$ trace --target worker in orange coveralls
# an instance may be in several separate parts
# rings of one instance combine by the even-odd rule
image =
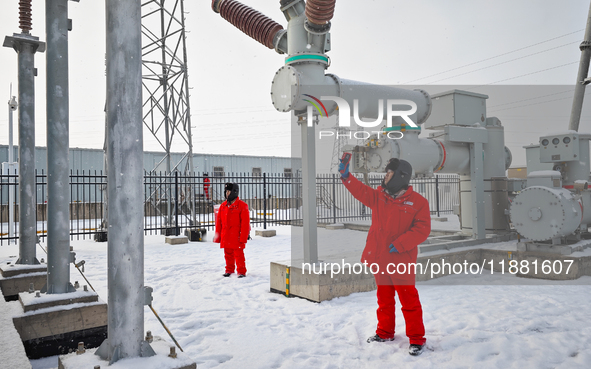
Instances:
[[[207,173],[205,173],[204,176],[203,182],[204,182],[203,186],[205,198],[207,200],[209,200],[209,192],[210,186],[211,186],[209,177]]]
[[[235,183],[225,183],[225,193],[226,201],[221,204],[216,218],[215,231],[213,242],[220,243],[220,248],[224,248],[224,255],[226,263],[224,277],[229,277],[236,270],[239,278],[245,277],[247,271],[245,262],[244,249],[249,238],[250,226],[250,218],[248,205],[238,198],[239,186]]]
[[[426,343],[422,309],[415,283],[415,268],[409,266],[417,261],[418,245],[427,239],[431,229],[429,202],[409,185],[412,174],[412,166],[406,160],[390,159],[386,167],[386,175],[379,188],[375,189],[364,184],[349,174],[349,164],[340,163],[339,170],[344,185],[354,197],[372,210],[372,219],[361,261],[369,265],[378,264],[379,272],[374,272],[377,288],[377,317],[378,323],[375,335],[369,338],[366,342],[383,342],[395,340],[395,296],[397,292],[402,306],[402,311],[406,324],[406,334],[410,341],[409,354],[415,356],[420,355],[423,351]]]

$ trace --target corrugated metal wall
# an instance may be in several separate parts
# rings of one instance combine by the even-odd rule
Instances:
[[[301,169],[301,162],[300,158],[243,156],[235,155],[194,154],[194,164],[196,172],[207,172],[212,175],[214,167],[223,167],[226,173],[252,173],[252,168],[261,168],[261,172],[272,173],[284,173],[284,169],[291,168],[293,173]],[[70,148],[69,153],[70,167],[73,171],[86,172],[103,171],[103,151],[98,149]],[[157,152],[144,152],[144,167],[146,171],[165,171],[165,162],[160,163],[165,154]],[[36,147],[35,153],[36,157],[36,168],[39,172],[47,170],[47,147]],[[0,163],[8,160],[8,145],[0,145]],[[183,158],[183,153],[173,153],[171,162],[173,166]],[[179,167],[180,171],[185,171],[186,157]],[[18,161],[18,148],[14,146],[14,158]]]

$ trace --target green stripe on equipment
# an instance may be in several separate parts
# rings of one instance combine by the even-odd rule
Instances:
[[[329,58],[321,55],[309,54],[304,54],[302,55],[298,55],[287,58],[285,63],[287,64],[298,61],[307,60],[315,60],[322,61],[328,63]]]
[[[420,127],[404,126],[405,127],[399,126],[394,126],[392,127],[385,127],[384,126],[383,131],[389,132],[387,131],[399,131],[403,128],[408,131],[411,130],[419,130],[420,132],[421,128]]]

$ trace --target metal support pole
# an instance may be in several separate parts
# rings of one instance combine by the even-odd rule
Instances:
[[[569,124],[569,130],[578,131],[583,104],[585,88],[588,81],[585,81],[588,75],[591,57],[591,7],[590,5],[584,39],[580,46],[581,55],[575,89]]]
[[[47,259],[48,265],[47,284],[43,290],[50,294],[72,292],[76,290],[70,283],[70,272],[69,187],[69,102],[68,69],[68,0],[46,1],[47,79],[46,89],[47,97],[47,174],[48,178],[47,185],[48,196],[47,205],[47,246],[48,252]]]
[[[331,175],[332,179],[332,192],[333,212],[333,223],[336,224],[336,181],[337,179],[335,174],[334,173]]]
[[[160,10],[161,22],[161,41],[163,46],[161,51],[162,61],[162,75],[160,78],[160,83],[162,87],[163,97],[163,106],[164,110],[162,113],[164,116],[165,140],[165,155],[166,175],[169,176],[172,174],[171,155],[171,148],[172,138],[174,134],[174,128],[171,122],[169,108],[168,76],[170,72],[166,64],[166,34],[164,14],[165,10],[162,6]],[[167,227],[171,226],[172,215],[171,198],[172,195],[170,186],[167,186]],[[175,217],[175,236],[178,224]]]
[[[439,177],[435,176],[435,191],[436,203],[436,207],[437,217],[441,216],[440,215],[440,211],[439,194],[439,183],[438,178]]]
[[[185,91],[185,95],[187,96],[186,107],[185,113],[187,117],[186,123],[186,127],[188,147],[188,156],[189,172],[193,177],[195,175],[192,140],[191,114],[190,110],[188,76],[184,82],[183,87]],[[194,187],[192,187],[190,204],[191,218],[193,221],[193,225],[199,224],[196,213],[195,206],[195,194]],[[187,67],[187,62],[186,37],[183,35],[182,39],[183,47],[183,63],[184,61],[185,71]],[[180,1],[181,14],[185,14],[184,9],[184,1]],[[183,27],[183,33],[185,32],[185,18],[181,16],[181,20]]]
[[[3,46],[14,48],[18,55],[19,114],[19,257],[16,263],[30,265],[39,263],[36,257],[36,244],[37,240],[36,229],[36,187],[35,164],[35,92],[34,79],[36,72],[34,65],[34,54],[38,51],[42,53],[45,49],[45,44],[35,37],[27,33],[21,33],[6,37]]]
[[[179,184],[178,171],[175,171],[175,226],[174,228],[175,236],[178,236],[180,233],[179,223],[178,219],[179,207]]]
[[[144,327],[144,264],[143,205],[144,196],[143,181],[142,69],[141,38],[141,5],[139,0],[106,0],[106,21],[107,97],[107,145],[108,177],[107,183],[109,218],[108,248],[108,338],[101,347],[99,355],[106,351],[108,360],[113,363],[123,358],[138,357],[142,354]]]
[[[485,212],[484,189],[484,172],[482,169],[484,164],[483,155],[483,143],[479,142],[470,143],[470,149],[471,183],[472,205],[472,227],[473,237],[476,239],[485,239],[486,235],[485,230]]]
[[[266,177],[266,173],[263,173],[263,221],[264,229],[267,229],[267,192]]]
[[[8,179],[9,183],[8,190],[8,202],[9,200],[8,208],[9,214],[8,233],[9,237],[8,244],[15,242],[13,239],[15,227],[14,216],[15,194],[15,181],[13,176],[17,174],[16,167],[17,169],[16,163],[14,163],[13,133],[13,111],[17,109],[18,105],[14,95],[12,97],[12,84],[11,86],[10,93],[11,97],[8,103],[9,107],[9,134],[8,171]]]
[[[314,116],[311,126],[309,127],[305,118],[298,121],[301,127],[302,137],[302,157],[303,187],[303,220],[304,242],[304,262],[312,264],[318,262],[317,237],[316,191],[315,143],[315,125],[318,121],[318,117]]]

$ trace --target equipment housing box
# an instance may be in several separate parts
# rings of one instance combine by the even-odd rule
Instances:
[[[581,157],[579,147],[580,138],[578,133],[572,130],[572,132],[549,135],[540,137],[539,141],[540,145],[540,163],[548,163],[572,161],[576,161],[581,160]]]
[[[431,95],[432,103],[432,111],[430,117],[424,124],[424,129],[440,129],[446,125],[450,125],[471,126],[476,123],[484,125],[486,118],[486,100],[489,96],[481,94],[460,90],[453,90],[442,93]]]

